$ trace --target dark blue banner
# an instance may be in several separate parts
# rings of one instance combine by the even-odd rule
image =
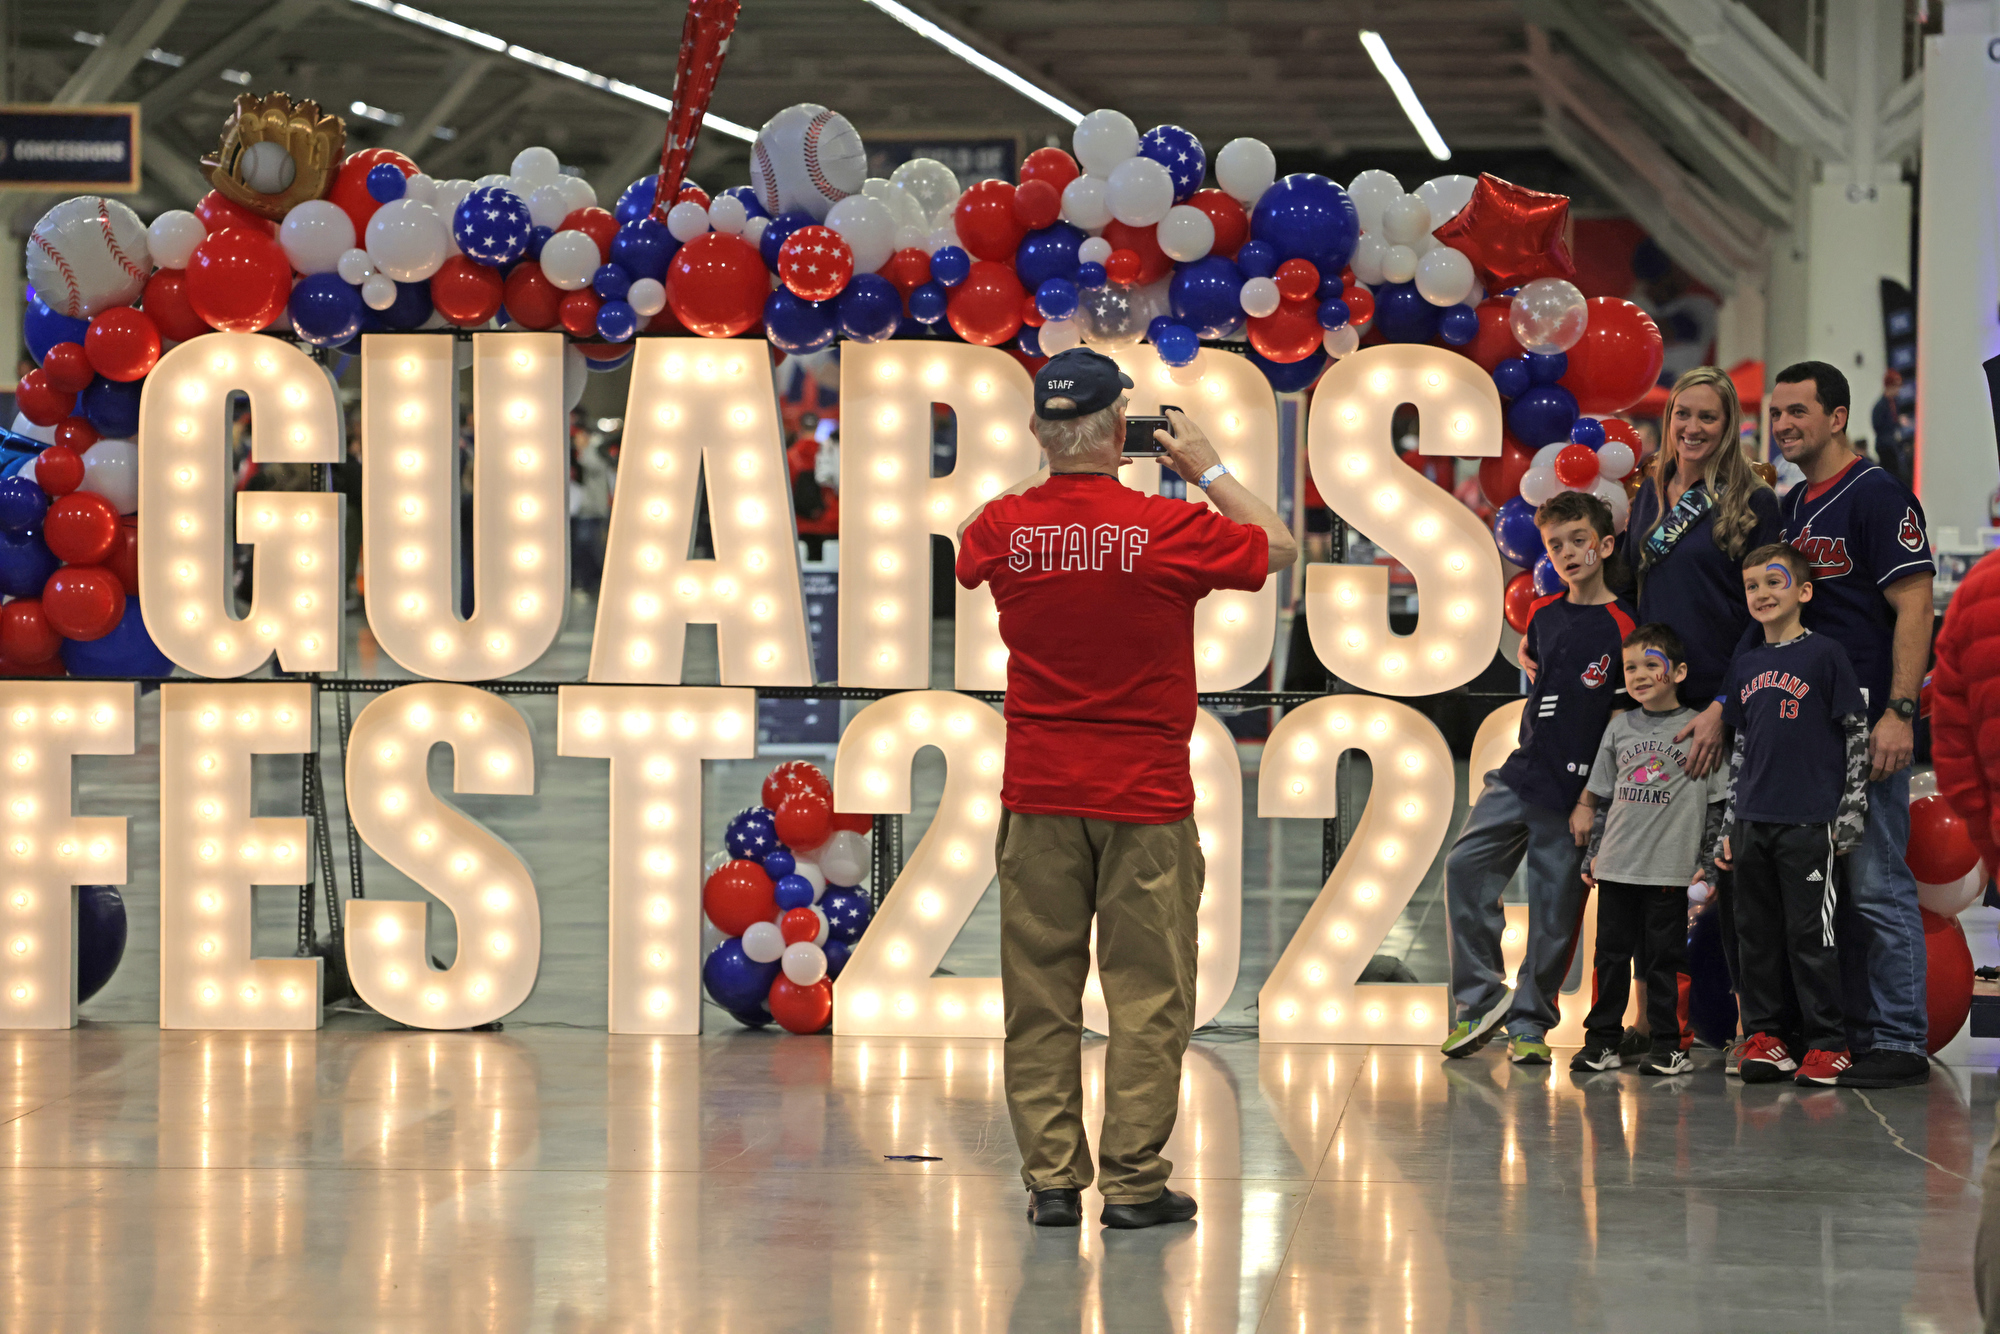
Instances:
[[[0,107],[0,187],[91,188],[112,193],[136,190],[140,184],[139,111],[135,104],[65,107],[49,105],[17,105]]]

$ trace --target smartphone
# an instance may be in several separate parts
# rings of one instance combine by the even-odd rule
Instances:
[[[1164,455],[1164,449],[1154,436],[1156,430],[1172,431],[1169,421],[1163,414],[1167,411],[1182,411],[1176,405],[1162,405],[1162,415],[1128,415],[1122,456],[1128,458],[1158,458]]]

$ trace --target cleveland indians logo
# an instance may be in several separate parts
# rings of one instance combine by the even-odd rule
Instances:
[[[1602,685],[1608,678],[1611,668],[1611,655],[1605,654],[1583,671],[1580,678],[1585,687],[1594,689]]]
[[[1912,552],[1920,551],[1924,544],[1924,535],[1914,508],[1908,508],[1898,528],[1897,541],[1905,549]]]
[[[1855,566],[1848,552],[1845,537],[1827,538],[1813,537],[1810,521],[1790,543],[1805,555],[1816,579],[1838,577],[1851,572]],[[1915,523],[1912,514],[1905,522]]]
[[[1638,784],[1650,784],[1666,776],[1666,768],[1663,761],[1657,756],[1652,756],[1633,769],[1629,776],[1629,781]]]

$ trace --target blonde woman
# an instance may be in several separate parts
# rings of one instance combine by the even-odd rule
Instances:
[[[1770,486],[1753,470],[1739,443],[1741,409],[1733,383],[1721,369],[1707,365],[1686,372],[1675,382],[1662,419],[1662,444],[1653,473],[1633,501],[1621,549],[1636,577],[1640,622],[1661,622],[1673,628],[1686,645],[1688,674],[1679,696],[1702,712],[1676,740],[1690,737],[1689,772],[1704,776],[1725,758],[1719,696],[1736,646],[1750,624],[1739,562],[1746,551],[1781,539],[1780,503]]]

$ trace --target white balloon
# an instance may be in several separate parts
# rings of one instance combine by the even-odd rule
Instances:
[[[138,505],[138,451],[135,443],[127,439],[100,439],[81,454],[86,476],[78,489],[100,495],[123,515],[135,513]]]
[[[1978,902],[1983,894],[1986,878],[1984,868],[1976,864],[1973,869],[1958,880],[1945,884],[1917,883],[1917,895],[1920,905],[1927,910],[1948,917],[1955,917]]]
[[[553,229],[559,225],[569,212],[565,195],[560,185],[550,184],[535,187],[525,198],[532,224]]]
[[[1139,154],[1140,135],[1133,121],[1121,111],[1100,108],[1085,115],[1073,131],[1073,148],[1077,159],[1085,172],[1098,177],[1108,177],[1114,168]]]
[[[556,232],[544,244],[539,261],[544,274],[553,285],[564,291],[577,291],[589,285],[596,270],[604,262],[596,243],[588,234],[578,230]]]
[[[1381,271],[1384,281],[1393,284],[1407,283],[1415,276],[1417,257],[1413,249],[1405,245],[1396,244],[1387,246],[1382,255]]]
[[[868,197],[880,200],[886,200],[892,192],[891,184],[888,178],[880,177],[868,177],[864,180],[861,192]]]
[[[745,225],[742,234],[747,241],[754,245],[758,245],[771,220],[761,216],[750,217]]]
[[[1509,309],[1509,323],[1516,340],[1527,352],[1544,354],[1567,351],[1579,341],[1587,328],[1588,306],[1584,296],[1574,284],[1559,278],[1540,278],[1523,285],[1515,295]]]
[[[776,962],[784,956],[788,948],[778,926],[771,922],[756,922],[745,929],[741,938],[741,946],[746,956],[759,963]]]
[[[512,191],[515,183],[511,175],[502,173],[491,173],[475,180],[471,183],[471,189],[502,188]]]
[[[678,241],[685,243],[708,231],[709,226],[707,209],[694,199],[679,201],[669,210],[667,224],[670,234]]]
[[[1112,218],[1105,180],[1096,176],[1082,175],[1070,181],[1063,191],[1061,209],[1063,219],[1073,225],[1088,231],[1101,230]]]
[[[1247,315],[1254,317],[1264,317],[1272,314],[1280,307],[1282,296],[1273,278],[1257,277],[1245,281],[1240,293],[1240,304]]]
[[[1073,318],[1061,320],[1049,320],[1039,330],[1039,345],[1044,355],[1051,357],[1079,345],[1082,340],[1081,328],[1077,320]]]
[[[558,177],[554,183],[563,191],[566,203],[570,211],[593,207],[597,204],[597,195],[593,186],[584,177],[564,174]]]
[[[827,973],[828,962],[820,945],[809,942],[800,942],[788,946],[783,950],[781,966],[785,976],[797,986],[810,986],[822,979]]]
[[[900,186],[885,183],[885,188],[881,194],[870,193],[868,197],[876,199],[889,209],[899,228],[914,227],[929,231],[930,216],[916,195]]]
[[[563,381],[564,414],[575,411],[587,386],[589,374],[587,359],[572,342],[565,345]]]
[[[285,217],[279,229],[278,239],[294,271],[304,275],[336,271],[345,252],[354,248],[356,239],[353,221],[344,209],[326,200],[310,199],[296,204]]]
[[[53,444],[55,437],[55,425],[41,426],[29,421],[24,414],[17,413],[10,429],[14,434],[24,436],[44,444]]]
[[[1171,207],[1160,221],[1156,235],[1158,243],[1168,257],[1179,262],[1191,262],[1205,257],[1214,245],[1214,222],[1200,209],[1188,204]]]
[[[386,275],[378,272],[369,274],[359,285],[361,298],[369,309],[378,311],[385,310],[394,304],[397,296],[396,283]]]
[[[915,158],[900,164],[892,173],[889,179],[892,191],[907,196],[921,216],[921,223],[929,227],[938,214],[955,201],[961,192],[955,172],[933,158]]]
[[[1079,244],[1078,257],[1079,263],[1096,263],[1101,265],[1108,259],[1114,248],[1109,240],[1096,236],[1087,238]]]
[[[948,221],[933,229],[926,241],[925,247],[931,255],[946,247],[957,247],[962,248],[959,237],[953,225]]]
[[[894,238],[894,251],[909,249],[925,249],[928,239],[928,231],[924,226],[898,225]]]
[[[1476,279],[1470,259],[1461,252],[1448,246],[1439,245],[1425,253],[1418,259],[1415,272],[1416,288],[1428,303],[1439,306],[1452,306],[1462,303],[1469,297]]]
[[[1276,160],[1271,148],[1256,138],[1240,137],[1227,142],[1217,153],[1214,164],[1216,179],[1222,189],[1245,205],[1252,205],[1276,179]]]
[[[163,269],[185,269],[195,247],[206,237],[206,227],[196,215],[186,210],[170,210],[159,215],[148,229],[149,248],[153,261]]]
[[[1359,238],[1349,262],[1356,281],[1366,286],[1375,286],[1384,282],[1383,263],[1388,247],[1379,234],[1365,231]]]
[[[749,219],[747,208],[739,196],[724,194],[716,197],[711,203],[708,210],[709,225],[717,232],[728,234],[740,234]]]
[[[1528,504],[1538,507],[1564,488],[1551,467],[1536,466],[1524,471],[1519,488],[1520,495]]]
[[[1359,347],[1359,333],[1351,323],[1326,332],[1323,338],[1323,346],[1328,355],[1337,359],[1353,352]]]
[[[895,249],[897,224],[893,213],[886,204],[865,194],[850,196],[834,204],[827,214],[826,224],[845,239],[853,253],[853,273],[874,273],[888,262]]]
[[[1556,456],[1572,442],[1565,439],[1539,447],[1531,459],[1530,468],[1544,468],[1553,473]]]
[[[357,286],[378,272],[376,267],[366,250],[356,247],[342,253],[335,270],[342,280]]]
[[[1414,193],[1429,207],[1433,229],[1443,225],[1463,209],[1470,200],[1476,186],[1476,177],[1454,174],[1431,179],[1418,187]]]
[[[1912,803],[1925,797],[1937,795],[1937,780],[1934,768],[1928,767],[1919,767],[1912,770],[1909,786],[1909,798]]]
[[[650,319],[664,309],[666,300],[664,286],[657,280],[650,278],[641,278],[632,283],[625,300],[632,306],[635,313],[643,319]]]
[[[547,147],[532,146],[522,150],[513,158],[510,168],[511,174],[533,182],[536,186],[552,183],[561,173],[560,162],[556,154]]]
[[[435,204],[439,183],[430,175],[420,172],[405,179],[404,198],[412,199],[420,203]]]
[[[381,205],[370,219],[366,231],[366,249],[379,271],[400,282],[425,281],[435,274],[449,253],[447,243],[450,230],[434,208],[404,198]]]
[[[826,875],[818,862],[809,857],[795,855],[795,866],[794,873],[806,879],[813,886],[815,903],[824,892],[828,882]]]
[[[253,192],[268,195],[278,194],[289,188],[296,178],[297,166],[284,144],[266,140],[254,143],[245,148],[237,162],[237,176]]]
[[[843,830],[834,833],[824,845],[814,851],[812,859],[825,874],[831,884],[858,885],[867,863],[868,846],[865,836],[853,831]]]
[[[1628,444],[1618,441],[1608,441],[1597,450],[1600,475],[1614,481],[1622,480],[1631,472],[1635,465],[1634,453]]]
[[[1622,485],[1599,476],[1589,488],[1576,488],[1586,490],[1604,500],[1611,510],[1615,530],[1622,532],[1626,526],[1629,510],[1629,499]]]
[[[1151,158],[1134,156],[1117,165],[1107,179],[1107,199],[1113,216],[1128,226],[1147,226],[1157,224],[1173,206],[1174,187],[1172,177],[1165,166]]]
[[[1381,231],[1387,241],[1394,245],[1413,246],[1431,230],[1430,211],[1420,198],[1411,194],[1403,194],[1388,202],[1383,209]]]
[[[1347,192],[1356,208],[1362,232],[1381,232],[1384,209],[1391,201],[1403,196],[1405,192],[1396,177],[1389,172],[1378,169],[1369,169],[1358,174],[1348,185]]]

